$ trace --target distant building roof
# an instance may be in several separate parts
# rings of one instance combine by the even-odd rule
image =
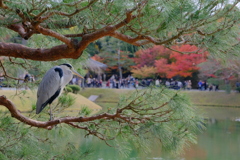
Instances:
[[[89,58],[83,65],[85,68],[91,71],[98,73],[102,73],[107,67],[107,65],[92,59],[93,58]]]

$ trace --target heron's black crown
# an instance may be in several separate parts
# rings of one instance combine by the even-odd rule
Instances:
[[[59,73],[59,77],[62,78],[63,74],[63,70],[61,68],[57,67],[53,70],[56,70],[54,71]]]
[[[71,64],[67,63],[62,64],[60,65],[64,65],[70,68],[71,70],[73,68]]]

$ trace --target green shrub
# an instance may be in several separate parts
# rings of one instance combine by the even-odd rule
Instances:
[[[70,92],[73,93],[72,87],[71,89],[69,86],[66,86],[64,89],[65,92],[68,93]]]
[[[237,86],[236,91],[240,93],[240,87],[238,87]]]
[[[231,85],[229,84],[225,84],[224,88],[226,93],[229,93],[227,94],[231,93]]]
[[[219,79],[215,78],[210,78],[206,81],[210,84],[217,85],[222,85],[223,83],[223,81]]]
[[[73,93],[77,94],[80,90],[80,86],[76,85],[68,85],[67,87],[71,88]]]

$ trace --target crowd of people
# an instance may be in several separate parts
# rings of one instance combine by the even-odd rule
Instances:
[[[191,79],[183,82],[174,80],[173,79],[167,80],[156,79],[156,80],[150,78],[146,79],[144,79],[140,80],[135,78],[130,75],[130,76],[127,77],[119,80],[113,76],[107,81],[106,86],[106,87],[111,88],[128,88],[135,87],[133,88],[144,87],[148,87],[152,85],[159,86],[164,85],[169,88],[176,89],[183,89],[181,88],[187,89],[191,89],[192,87]]]
[[[102,80],[101,79],[93,78],[88,77],[85,82],[85,86],[90,87],[102,87]]]
[[[199,80],[198,85],[198,89],[202,91],[208,90],[211,91],[218,91],[219,89],[219,85],[215,84],[209,84],[205,81]]]
[[[107,81],[106,86],[106,87],[111,88],[124,88],[137,87],[139,86],[139,82],[138,79],[136,79],[133,77],[131,75],[126,78],[119,79],[116,75],[114,75]]]
[[[113,75],[105,82],[104,83],[101,79],[95,78],[91,78],[89,77],[85,79],[84,83],[84,87],[98,87],[103,88],[101,87],[108,88],[123,88],[121,89],[127,88],[131,88],[148,87],[152,85],[158,86],[162,86],[163,85],[167,87],[168,88],[177,90],[182,89],[187,90],[191,90],[192,88],[192,81],[190,80],[185,80],[183,81],[171,79],[150,79],[152,78],[144,79],[140,80],[130,75],[128,77],[120,79],[117,75]],[[196,89],[203,91],[207,90],[211,91],[215,91],[219,90],[219,89],[218,85],[210,84],[209,84],[205,81],[200,80],[198,83],[198,88]],[[72,81],[72,84],[74,84],[74,81]]]
[[[96,78],[91,78],[89,77],[85,79],[85,87],[97,87],[116,88],[131,88],[148,87],[152,85],[154,85],[159,86],[164,85],[169,88],[176,89],[192,89],[192,84],[191,80],[187,80],[182,82],[181,81],[173,80],[174,79],[166,80],[157,79],[155,80],[150,78],[141,80],[137,79],[130,75],[128,77],[120,79],[117,75],[113,75],[104,83],[100,78],[100,80]]]
[[[166,87],[178,90],[181,89],[185,89],[189,90],[192,89],[192,84],[191,80],[188,80],[182,81],[170,79],[171,80],[167,80],[166,79],[165,84]]]

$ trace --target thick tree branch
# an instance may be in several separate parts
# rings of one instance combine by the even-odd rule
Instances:
[[[92,42],[96,40],[105,36],[107,36],[113,34],[114,36],[113,32],[126,25],[132,21],[134,19],[138,17],[137,15],[132,15],[133,10],[134,11],[140,7],[144,6],[146,3],[146,1],[142,1],[144,2],[138,4],[138,6],[130,10],[126,11],[126,18],[122,21],[114,25],[110,25],[103,28],[95,31],[92,33],[86,34],[84,35],[83,33],[77,34],[73,34],[65,35],[65,37],[83,37],[83,39],[88,39]],[[125,40],[127,40],[126,38]]]
[[[151,43],[159,45],[166,44],[174,40],[175,39],[179,38],[183,33],[183,31],[179,32],[178,34],[171,37],[165,40],[162,40],[162,41],[158,39],[152,38],[154,37],[148,36],[138,35],[137,37],[133,38],[133,37],[122,34],[116,31],[112,33],[109,35],[120,40],[124,41],[133,45],[138,46],[145,45]]]
[[[22,23],[16,23],[18,24],[13,24],[8,26],[8,28],[18,33],[22,38],[27,39],[29,38],[26,38],[31,36],[27,35],[30,33],[27,33]]]
[[[80,33],[78,34],[69,34],[63,35],[66,37],[81,37],[85,35],[85,33]]]
[[[45,49],[39,48],[35,49],[24,46],[24,45],[12,43],[8,43],[0,42],[0,55],[3,56],[13,57],[27,59],[45,61],[52,61],[65,58],[70,58],[77,59],[81,54],[81,52],[75,52],[77,51],[73,48],[69,48],[67,45],[61,45],[53,47],[49,49]]]
[[[27,40],[28,39],[34,34],[39,34],[39,32],[29,23],[20,23],[20,21],[18,20],[14,20],[14,23],[9,25],[7,25],[7,28],[16,32],[23,38]],[[54,26],[54,28],[63,29],[70,28],[76,26],[75,22],[72,22],[66,19],[62,19],[61,21],[54,21],[54,23],[50,25],[52,26],[50,27],[48,23],[41,23],[40,27],[42,28],[49,29],[52,27]],[[0,15],[0,20],[4,21],[5,20],[8,18],[1,16]],[[67,37],[81,37],[79,36],[64,36]],[[35,25],[35,26],[39,25],[38,23],[33,25]]]
[[[76,58],[80,57],[84,49],[92,42],[98,39],[111,34],[118,29],[126,25],[131,22],[131,21],[137,17],[136,15],[132,15],[132,12],[146,3],[145,1],[141,2],[138,6],[129,11],[126,11],[126,18],[120,22],[114,25],[107,26],[101,29],[97,30],[92,33],[86,34],[79,34],[82,36],[82,40],[77,44],[75,43],[70,39],[65,36],[51,30],[44,28],[37,24],[32,26],[33,29],[28,32],[26,30],[22,24],[18,24],[10,25],[8,28],[13,30],[17,32],[23,37],[27,40],[32,34],[37,33],[41,33],[45,35],[54,37],[65,43],[67,45],[64,45],[56,46],[50,49],[34,49],[19,45],[20,44],[12,44],[0,43],[0,55],[28,59],[35,60],[50,61],[65,58]],[[141,44],[136,44],[138,45],[142,45],[150,42],[146,41],[145,42],[141,42]],[[94,2],[96,1],[91,1]],[[126,38],[125,41],[127,40]]]
[[[126,18],[122,21],[114,25],[111,25],[104,27],[103,28],[96,31],[92,33],[86,34],[83,36],[82,37],[82,43],[80,45],[80,49],[79,47],[78,51],[81,50],[85,49],[89,43],[94,42],[94,41],[99,39],[105,36],[109,36],[109,35],[113,34],[113,32],[126,25],[132,21],[134,19],[138,17],[133,15],[132,14],[133,10],[129,11],[127,11],[126,14]],[[85,43],[86,42],[88,43]]]
[[[46,29],[40,26],[37,26],[36,29],[38,32],[44,35],[50,36],[55,38],[65,43],[69,48],[73,48],[74,46],[71,40],[71,39],[68,38],[52,30]]]
[[[116,31],[115,32],[110,34],[110,36],[111,36],[118,39],[133,45],[138,46],[139,46],[151,43],[151,42],[147,40],[142,36],[138,36],[134,38],[130,36],[122,34]]]

